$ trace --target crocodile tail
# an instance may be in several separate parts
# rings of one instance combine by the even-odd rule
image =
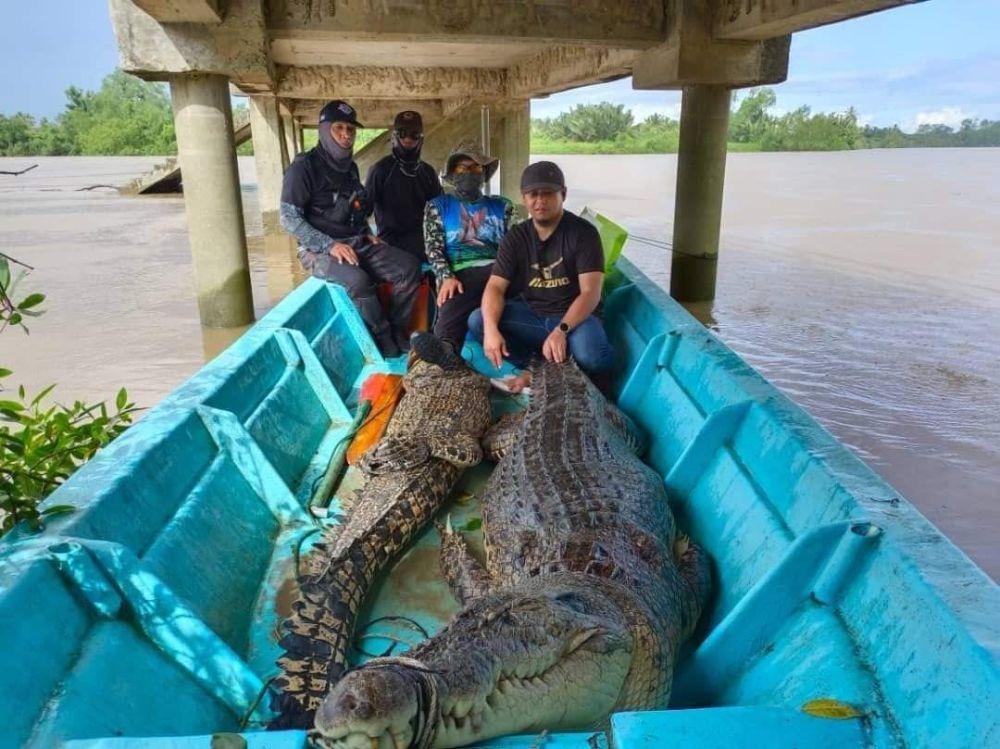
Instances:
[[[326,564],[326,572],[316,576],[304,576],[299,579],[299,597],[291,606],[292,613],[281,625],[286,632],[279,642],[285,653],[277,662],[282,672],[273,682],[280,690],[271,707],[278,714],[268,728],[312,727],[315,712],[321,701],[348,669],[347,654],[361,603],[380,565],[374,560],[369,539],[363,536],[354,540],[337,558]]]

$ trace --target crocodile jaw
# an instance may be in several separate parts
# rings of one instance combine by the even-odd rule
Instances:
[[[465,609],[447,629],[412,652],[412,664],[375,664],[348,673],[329,694],[316,713],[317,743],[325,749],[406,749],[410,747],[455,747],[501,735],[536,731],[582,729],[596,725],[615,708],[631,665],[633,648],[630,632],[620,613],[593,591],[558,589],[545,594],[492,596]]]

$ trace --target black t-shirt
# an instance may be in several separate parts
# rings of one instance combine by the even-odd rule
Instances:
[[[281,202],[299,207],[308,223],[334,240],[345,240],[366,234],[370,231],[367,221],[370,210],[368,200],[357,201],[358,196],[364,196],[364,188],[360,180],[357,165],[352,161],[348,172],[337,171],[320,145],[297,156],[284,175]]]
[[[547,317],[562,316],[580,293],[579,274],[604,271],[603,251],[598,231],[592,224],[566,210],[553,233],[544,242],[540,239],[530,219],[520,223],[510,229],[501,242],[491,273],[511,281],[513,293],[519,292],[537,314]]]
[[[379,235],[388,243],[424,259],[423,223],[425,203],[443,192],[434,168],[421,160],[415,168],[401,163],[391,154],[378,161],[370,168],[366,181],[366,188],[374,204],[374,213]]]

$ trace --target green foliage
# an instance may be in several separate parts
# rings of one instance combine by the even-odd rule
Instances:
[[[531,148],[532,153],[581,153],[600,154],[623,153],[663,153],[676,152],[679,141],[679,122],[655,113],[639,124],[631,124],[632,112],[626,112],[627,118],[620,121],[618,130],[604,134],[610,137],[587,141],[563,136],[564,130],[554,125],[555,120],[537,119],[532,121]],[[612,106],[605,102],[598,105],[581,105],[574,110],[579,118],[579,110],[590,106],[595,113],[599,111],[608,112],[607,108]],[[611,119],[603,115],[595,114],[595,119]]]
[[[537,127],[542,134],[554,140],[565,140],[581,142],[594,142],[614,140],[619,134],[624,132],[632,125],[633,117],[631,111],[626,109],[620,104],[616,105],[609,102],[603,102],[592,105],[578,105],[567,112],[562,113],[555,118],[538,120]]]
[[[804,106],[775,120],[759,134],[758,139],[763,151],[817,151],[848,150],[856,148],[862,145],[861,133],[858,127],[856,114],[852,108],[845,113],[821,114],[813,115],[808,107]]]
[[[742,143],[759,142],[765,132],[774,124],[775,118],[768,114],[768,110],[776,104],[776,96],[772,90],[768,88],[761,89],[751,89],[739,104],[735,111],[731,115],[729,127],[729,138],[731,142]],[[734,95],[734,103],[739,100]]]
[[[729,151],[818,151],[902,147],[1000,146],[1000,121],[966,119],[957,131],[943,125],[921,125],[914,134],[903,133],[896,125],[888,128],[861,127],[853,107],[842,113],[812,113],[808,106],[780,116],[772,113],[778,99],[771,88],[759,88],[734,97],[729,129]],[[652,115],[640,124],[632,124],[631,112],[618,105],[603,102],[596,105],[581,105],[554,118],[532,120],[531,151],[538,154],[581,153],[595,154],[638,153],[676,153],[679,143],[679,123],[661,115]]]
[[[48,405],[44,402],[56,385],[51,385],[29,399],[23,386],[17,388],[16,397],[10,397],[2,387],[3,381],[13,375],[11,370],[0,367],[0,535],[22,522],[31,530],[41,529],[46,517],[73,511],[70,506],[50,506],[40,511],[38,506],[41,501],[102,447],[126,429],[137,409],[129,400],[125,388],[119,389],[113,410],[103,402],[91,405],[76,400],[70,407],[59,404]],[[16,286],[30,268],[0,252],[0,332],[14,324],[24,328],[23,317],[41,315],[39,307],[46,297],[36,292],[19,299]],[[16,275],[11,272],[11,264],[23,266]]]
[[[146,82],[121,71],[116,71],[104,78],[98,92],[88,92],[72,86],[66,92],[67,102],[65,111],[54,121],[44,119],[36,123],[32,116],[20,113],[9,116],[0,115],[0,155],[10,156],[33,155],[162,155],[176,153],[174,129],[169,96],[163,84]]]

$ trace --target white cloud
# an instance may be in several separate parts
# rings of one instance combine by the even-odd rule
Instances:
[[[962,121],[974,117],[969,113],[965,112],[961,107],[956,107],[953,106],[931,111],[922,111],[917,113],[915,117],[915,123],[917,127],[924,125],[943,124],[953,128],[960,126]]]

